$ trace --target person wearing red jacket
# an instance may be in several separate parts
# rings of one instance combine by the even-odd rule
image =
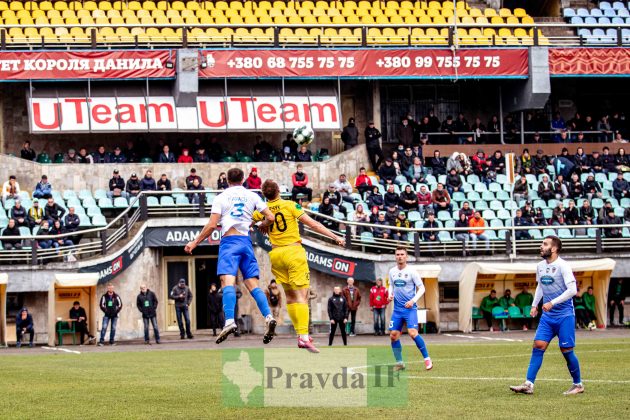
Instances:
[[[421,185],[420,190],[417,194],[419,206],[419,210],[422,216],[426,218],[425,213],[429,210],[433,208],[431,207],[432,201],[432,194],[428,189],[426,185]]]
[[[303,164],[298,164],[295,172],[292,176],[292,180],[293,186],[292,191],[292,195],[291,199],[297,202],[297,194],[306,194],[309,202],[312,200],[312,188],[307,187],[308,183],[308,177],[303,171]]]
[[[258,176],[256,167],[253,167],[251,170],[249,175],[246,181],[246,188],[249,189],[261,189],[262,183],[262,179]]]
[[[366,173],[366,167],[361,167],[358,175],[355,181],[355,186],[361,195],[362,196],[367,192],[372,189],[372,182],[370,178]]]
[[[374,335],[380,336],[385,334],[385,309],[388,303],[388,290],[383,286],[383,282],[381,278],[376,279],[376,285],[370,289],[370,298],[369,302],[372,312],[373,310],[374,324]]]
[[[193,163],[193,159],[190,155],[189,157],[189,150],[187,149],[182,149],[182,155],[180,155],[177,161],[179,163]]]

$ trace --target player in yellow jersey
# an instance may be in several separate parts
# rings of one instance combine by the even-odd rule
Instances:
[[[262,186],[262,192],[267,201],[268,207],[275,219],[273,224],[267,228],[260,229],[263,233],[267,233],[273,248],[269,254],[273,273],[278,283],[282,285],[287,299],[287,310],[295,330],[298,335],[298,348],[304,348],[313,353],[319,353],[308,334],[309,317],[308,306],[308,292],[310,285],[310,276],[305,250],[301,245],[301,238],[299,232],[299,221],[315,231],[335,241],[338,246],[345,246],[345,240],[332,232],[306,214],[299,204],[280,198],[280,191],[277,183],[271,180],[266,180]],[[254,223],[263,220],[264,216],[256,211],[253,216]]]

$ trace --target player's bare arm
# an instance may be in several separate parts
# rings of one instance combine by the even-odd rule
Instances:
[[[323,225],[306,214],[303,214],[299,219],[300,223],[301,222],[316,232],[321,234],[327,237],[332,240],[338,245],[344,248],[345,244],[345,239],[338,236],[324,226]]]
[[[212,213],[210,218],[208,222],[204,227],[197,237],[197,238],[192,241],[188,242],[184,249],[186,253],[191,254],[192,252],[197,246],[211,235],[213,231],[217,229],[218,225],[221,215]]]

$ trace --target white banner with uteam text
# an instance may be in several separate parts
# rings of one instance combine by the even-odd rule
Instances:
[[[303,125],[308,125],[317,130],[333,130],[340,129],[339,104],[336,96],[286,96],[268,97],[231,96],[227,97],[198,97],[196,107],[177,107],[173,97],[95,97],[29,98],[29,119],[31,133],[84,132],[171,131],[272,131],[290,130]]]

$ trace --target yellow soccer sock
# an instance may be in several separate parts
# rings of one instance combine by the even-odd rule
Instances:
[[[295,306],[296,319],[294,322],[294,327],[297,333],[302,336],[308,335],[309,318],[308,303],[296,303]]]
[[[297,305],[300,305],[296,303],[290,303],[292,304],[287,304],[287,311],[292,323],[297,332],[298,315],[297,317]]]

